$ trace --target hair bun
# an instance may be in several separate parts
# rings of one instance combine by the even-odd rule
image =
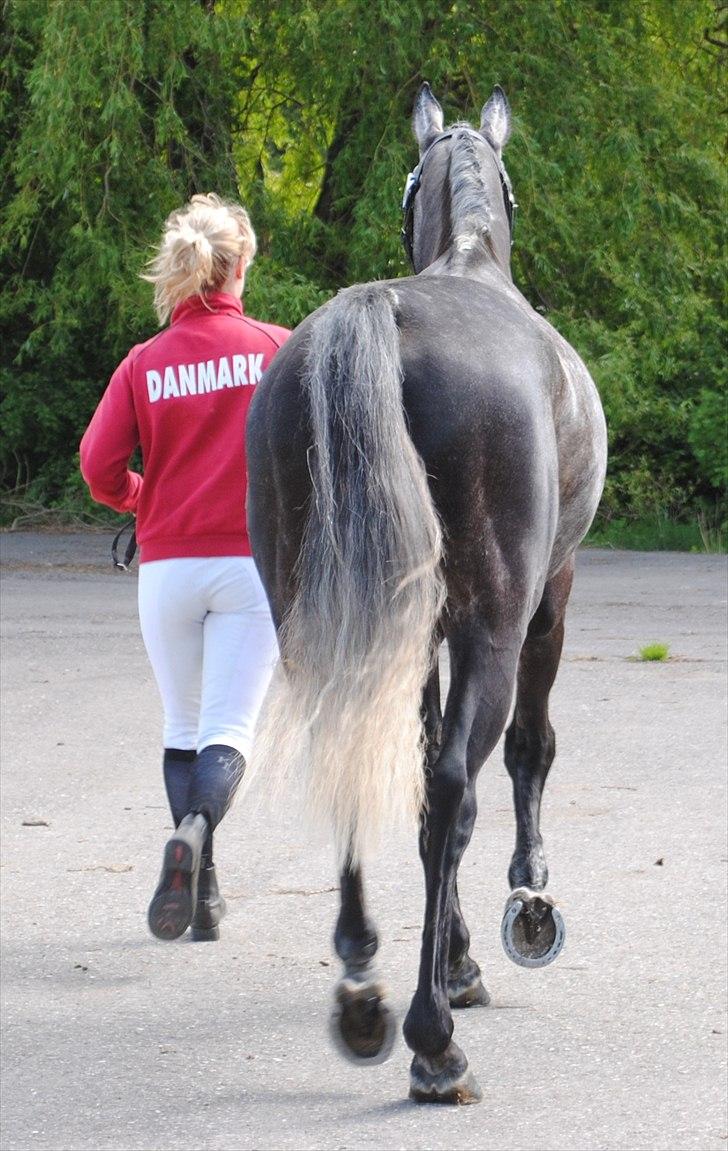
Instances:
[[[195,247],[201,256],[211,255],[213,250],[208,236],[200,229],[193,226],[187,221],[184,220],[180,222],[175,230],[177,234],[182,243],[191,247]]]

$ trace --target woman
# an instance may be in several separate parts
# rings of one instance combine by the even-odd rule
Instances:
[[[179,937],[191,923],[194,940],[217,940],[224,908],[213,865],[213,833],[231,804],[250,753],[253,729],[277,653],[275,635],[265,595],[251,556],[245,517],[246,473],[244,430],[247,411],[256,384],[289,331],[245,317],[242,301],[246,272],[256,251],[256,239],[245,209],[210,195],[195,195],[187,206],[169,216],[161,243],[145,278],[155,286],[155,305],[161,325],[171,316],[171,325],[145,343],[133,348],[115,372],[81,442],[81,470],[94,499],[121,512],[135,512],[140,549],[139,610],[142,634],[164,707],[164,780],[176,831],[166,845],[161,877],[147,914],[152,933],[163,940]],[[140,444],[145,475],[128,470],[130,455]]]

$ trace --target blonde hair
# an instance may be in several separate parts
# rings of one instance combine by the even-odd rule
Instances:
[[[150,261],[142,278],[154,285],[154,305],[161,325],[165,323],[176,305],[190,296],[220,290],[241,256],[248,266],[252,261],[257,247],[256,238],[248,214],[242,206],[223,200],[213,193],[194,195],[186,206],[171,213],[166,221],[163,236],[156,255]]]

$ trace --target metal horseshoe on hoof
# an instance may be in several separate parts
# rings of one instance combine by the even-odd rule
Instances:
[[[522,888],[512,892],[507,902],[501,926],[501,941],[506,954],[517,965],[528,968],[540,968],[548,965],[556,959],[562,950],[565,939],[565,926],[563,918],[550,897]]]
[[[350,997],[339,996],[329,1019],[329,1033],[336,1050],[347,1060],[360,1066],[365,1065],[374,1066],[385,1062],[390,1056],[397,1038],[398,1026],[396,1016],[379,994],[369,995],[365,994]]]

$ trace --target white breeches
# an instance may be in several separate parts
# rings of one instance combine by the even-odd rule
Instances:
[[[199,751],[214,743],[233,747],[249,761],[255,724],[278,654],[276,635],[263,587],[252,557],[214,557],[210,558],[179,558],[141,563],[139,570],[138,599],[142,635],[164,705],[164,747]]]

